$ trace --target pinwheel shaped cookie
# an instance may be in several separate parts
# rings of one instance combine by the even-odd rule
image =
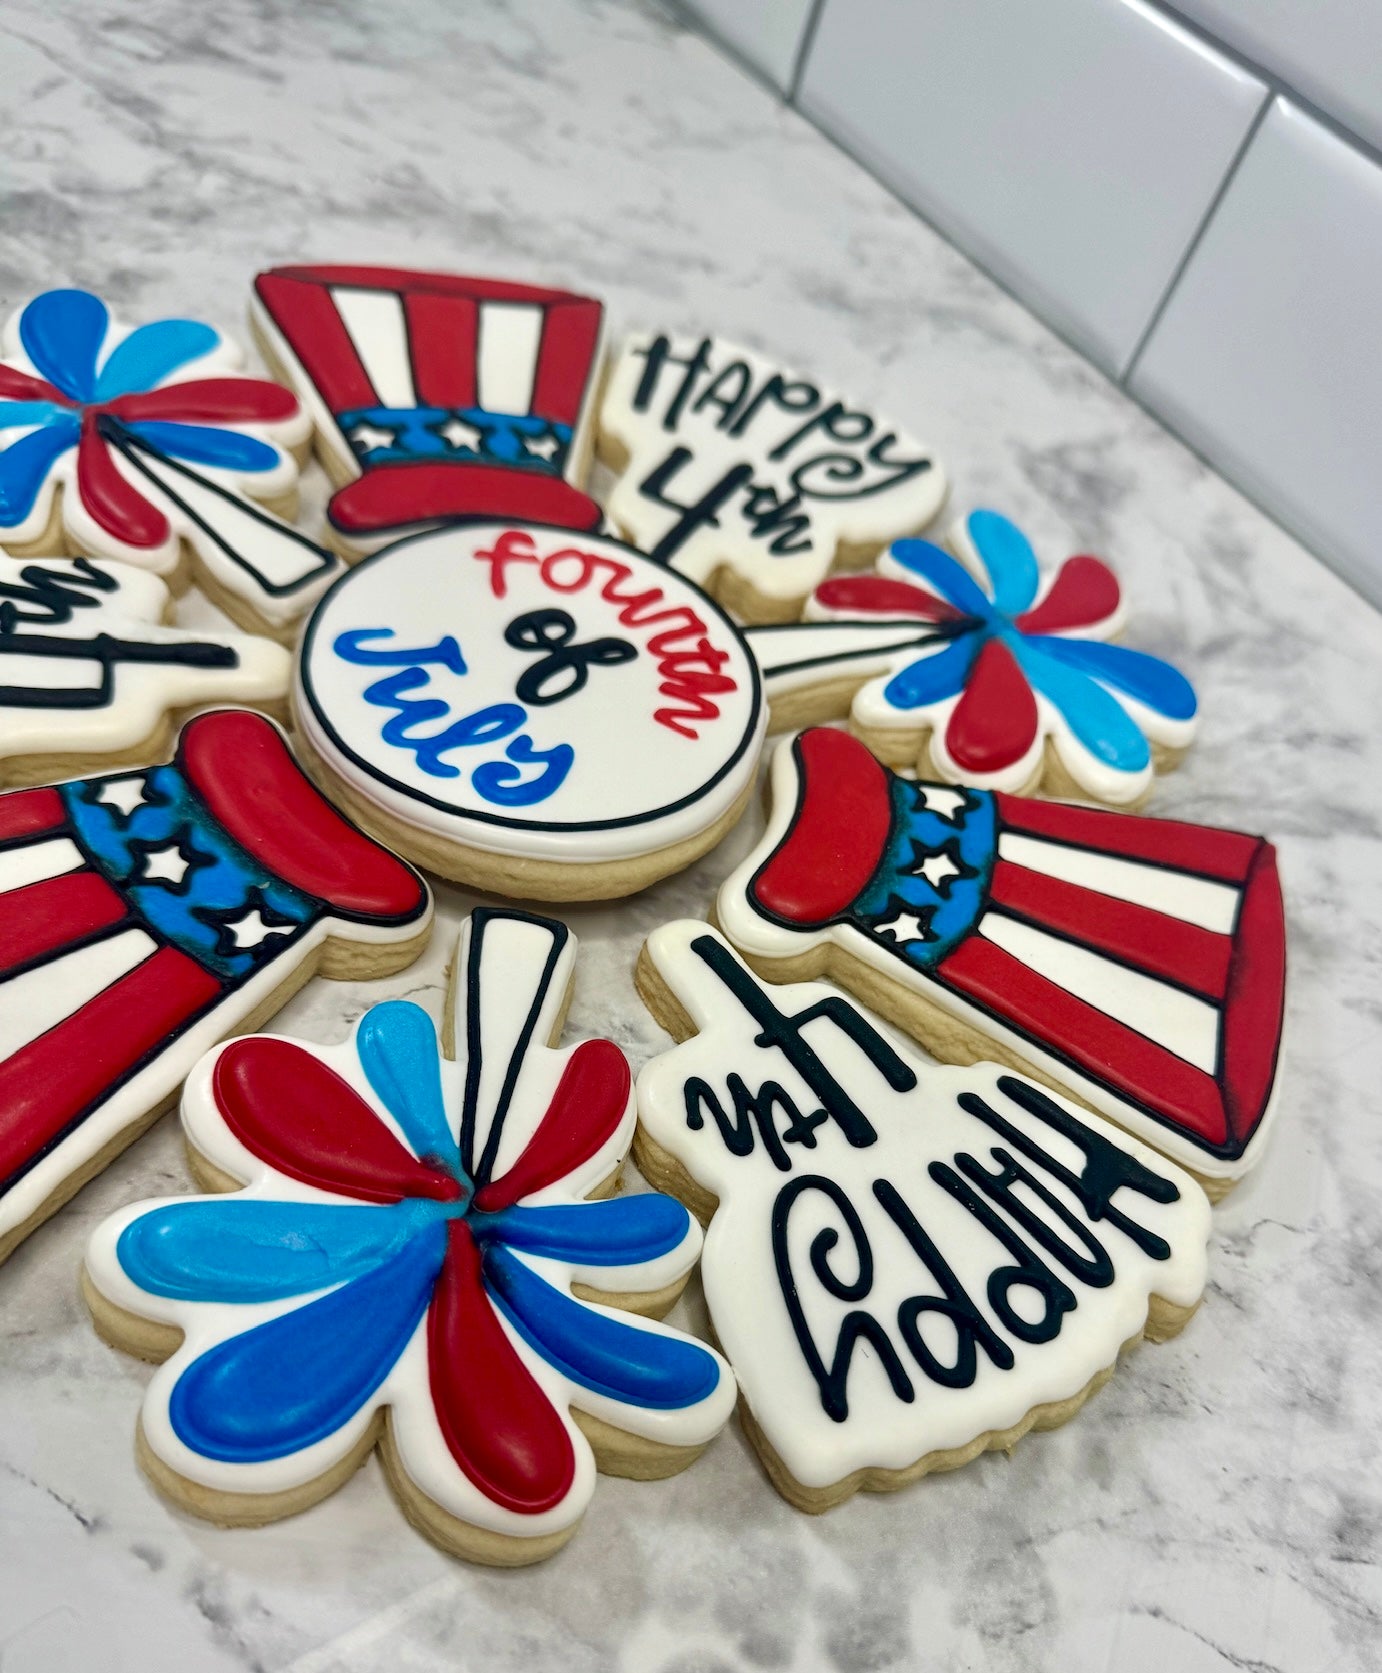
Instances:
[[[673,1303],[701,1249],[700,1229],[685,1207],[663,1195],[609,1196],[635,1125],[629,1066],[611,1041],[553,1050],[574,966],[575,944],[562,925],[513,911],[474,912],[457,953],[452,1023],[458,1062],[444,1061],[431,1020],[412,1002],[388,1001],[367,1012],[349,1044],[327,1049],[269,1037],[242,1038],[207,1056],[188,1080],[182,1112],[190,1149],[203,1184],[234,1194],[136,1204],[102,1225],[89,1247],[84,1286],[99,1331],[121,1347],[166,1361],[149,1386],[139,1427],[138,1455],[154,1482],[178,1503],[221,1524],[255,1525],[302,1509],[335,1490],[377,1445],[408,1519],[448,1551],[506,1566],[539,1560],[567,1541],[589,1503],[596,1469],[648,1479],[683,1469],[726,1422],[736,1397],[733,1376],[717,1353],[650,1318]]]
[[[848,711],[852,728],[885,763],[992,790],[1074,796],[1127,807],[1144,801],[1156,770],[1173,766],[1194,736],[1198,704],[1190,684],[1175,668],[1155,657],[1108,641],[1123,628],[1125,611],[1118,579],[1098,558],[1074,555],[1043,577],[1030,543],[1013,522],[981,509],[955,525],[951,552],[920,538],[896,541],[869,575],[840,575],[822,582],[806,605],[803,625],[753,629],[748,636],[765,678],[775,725],[792,727]]]
[[[138,564],[178,584],[187,577],[186,549],[196,554],[199,582],[243,625],[280,631],[318,595],[338,566],[334,559],[279,520],[295,510],[299,456],[305,456],[312,428],[306,411],[292,392],[265,378],[240,375],[241,351],[211,326],[187,319],[165,319],[131,329],[117,324],[100,298],[84,290],[46,291],[22,307],[7,324],[0,370],[0,539],[14,556],[88,554]]]

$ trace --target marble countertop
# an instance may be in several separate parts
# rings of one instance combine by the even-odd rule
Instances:
[[[1014,515],[1050,553],[1094,549],[1116,562],[1131,594],[1135,643],[1178,660],[1203,695],[1203,740],[1155,798],[1154,811],[1269,832],[1281,846],[1292,958],[1284,1111],[1261,1169],[1216,1212],[1209,1300],[1180,1340],[1138,1352],[1074,1424],[890,1497],[861,1496],[822,1519],[799,1516],[772,1491],[736,1425],[685,1475],[657,1485],[603,1480],[582,1531],[560,1556],[536,1570],[491,1573],[452,1562],[407,1529],[372,1461],[346,1489],[304,1516],[261,1531],[223,1532],[170,1511],[140,1479],[130,1443],[146,1367],[100,1345],[78,1300],[74,1276],[89,1229],[119,1203],[187,1187],[176,1124],[167,1120],[20,1249],[0,1274],[0,1667],[4,1673],[433,1670],[541,1673],[725,1673],[731,1669],[1080,1669],[1360,1673],[1382,1661],[1381,1261],[1382,619],[802,121],[696,38],[647,4],[541,0],[456,8],[435,0],[315,6],[260,0],[208,10],[172,0],[9,0],[0,23],[0,96],[7,119],[0,221],[0,304],[64,282],[101,290],[131,319],[188,311],[240,333],[251,273],[275,261],[317,259],[426,265],[572,285],[605,296],[615,323],[720,329],[869,398],[943,453],[959,505],[990,502]],[[567,913],[583,945],[571,1032],[611,1034],[639,1065],[666,1041],[635,997],[630,969],[643,935],[667,917],[700,913],[758,830],[756,814],[693,870],[620,907]],[[464,895],[446,889],[433,950],[409,973],[369,989],[316,982],[279,1016],[281,1031],[334,1041],[373,999],[406,993],[435,1008]]]

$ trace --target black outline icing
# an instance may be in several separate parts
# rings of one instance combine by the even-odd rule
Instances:
[[[1153,1126],[1174,1134],[1193,1151],[1230,1164],[1243,1160],[1260,1136],[1270,1108],[1280,1069],[1284,1027],[1286,959],[1283,946],[1283,1008],[1277,1020],[1271,1074],[1262,1108],[1250,1132],[1241,1140],[1232,1134],[1225,1144],[1213,1144],[1182,1121],[1149,1105],[1140,1096],[1121,1088],[1099,1074],[1093,1065],[1082,1065],[1053,1042],[1021,1025],[1015,1017],[997,1010],[939,978],[936,969],[926,972],[906,959],[902,949],[889,942],[870,937],[854,923],[847,910],[806,928],[776,915],[759,902],[755,890],[759,878],[801,816],[804,791],[799,734],[790,741],[794,781],[792,812],[773,848],[738,893],[754,918],[802,938],[828,932],[842,925],[894,956],[902,970],[898,985],[919,991],[924,998],[931,989],[943,992],[974,1016],[985,1020],[1032,1048],[1039,1068],[1041,1058],[1060,1066],[1078,1081],[1098,1088],[1114,1102],[1146,1118]],[[1203,879],[1238,892],[1233,922],[1225,936],[1232,942],[1238,931],[1243,903],[1259,857],[1271,845],[1264,837],[1223,827],[1205,827],[1241,837],[1258,845],[1247,875],[1241,883],[1228,882],[1164,863],[1121,855],[1107,855],[1107,851],[1053,837],[1008,828],[1004,825],[996,792],[995,796],[995,835],[1033,836],[1034,840],[1114,858],[1171,875]],[[1199,1070],[1213,1081],[1222,1103],[1224,1095],[1223,1073],[1226,1030],[1219,1026],[1215,1066],[1212,1071]],[[992,910],[1018,917],[995,905],[986,890],[979,914]],[[938,788],[966,790],[974,787],[938,784]],[[1147,819],[1145,814],[1121,814],[1125,817]],[[1215,1005],[1202,994],[1194,994],[1203,1003]],[[1106,1120],[1117,1120],[1114,1116],[1097,1111]],[[859,957],[846,946],[842,950],[853,957]],[[1140,1035],[1140,1031],[1127,1024],[1121,1025]],[[1071,1096],[1081,1096],[1070,1083]],[[891,779],[898,777],[884,766]],[[1181,824],[1194,822],[1176,820],[1169,823]],[[1214,1007],[1223,1015],[1222,1004]]]
[[[466,1072],[458,1140],[462,1162],[477,1191],[488,1183],[496,1160],[516,1083],[533,1041],[533,1033],[552,986],[558,963],[572,935],[562,922],[514,909],[476,906],[470,914],[471,931],[465,972],[466,1016]],[[490,923],[508,921],[538,926],[549,934],[551,944],[526,1016],[517,1035],[477,1167],[474,1160],[477,1099],[483,1066],[482,1025],[484,939]]]
[[[106,415],[96,419],[99,434],[221,551],[229,561],[252,579],[258,591],[271,598],[290,598],[339,567],[342,560],[284,521],[268,513],[247,496],[230,491],[148,443],[124,425]],[[191,509],[189,504],[143,463],[144,456],[155,459],[174,474],[192,481],[252,519],[315,555],[315,568],[291,583],[273,583],[227,541],[224,535]]]
[[[320,598],[308,618],[297,651],[298,682],[303,699],[339,762],[349,763],[348,771],[382,784],[405,799],[431,806],[457,823],[474,822],[509,829],[559,833],[623,829],[652,824],[702,800],[738,767],[756,736],[764,706],[762,675],[740,629],[719,605],[684,575],[656,563],[631,545],[610,536],[571,530],[577,540],[596,541],[631,560],[635,574],[646,565],[651,585],[664,585],[669,572],[693,595],[694,608],[705,610],[743,648],[752,698],[751,712],[735,750],[715,773],[691,793],[671,803],[619,819],[568,821],[520,819],[480,810],[465,809],[406,785],[368,763],[344,742],[332,724],[313,685],[309,667],[316,636],[337,593],[357,575],[408,545],[478,529],[537,531],[540,537],[551,538],[556,531],[550,526],[528,521],[487,518],[458,519],[400,539],[348,567]],[[568,863],[587,864],[601,862],[573,855]],[[412,824],[397,808],[385,808],[390,815]],[[411,827],[440,833],[429,825]]]

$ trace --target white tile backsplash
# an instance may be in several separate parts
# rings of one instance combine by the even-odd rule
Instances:
[[[1227,0],[1174,0],[1174,9],[1267,70],[1376,147],[1382,148],[1382,5],[1376,0]]]
[[[1262,84],[1160,12],[1134,0],[825,0],[797,96],[801,107],[947,234],[1114,375],[1123,371],[1266,96]]]
[[[678,0],[678,8],[702,22],[708,32],[726,44],[783,92],[790,91],[798,50],[814,0]]]
[[[1264,121],[1133,371],[1131,389],[1239,484],[1325,556],[1372,600],[1382,604],[1382,334],[1377,323],[1382,286],[1382,169],[1290,104],[1278,99]]]

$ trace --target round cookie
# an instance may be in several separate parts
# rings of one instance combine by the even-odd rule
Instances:
[[[684,579],[615,540],[525,524],[474,521],[404,540],[351,569],[322,599],[304,633],[293,696],[298,732],[310,762],[331,793],[364,827],[430,870],[489,891],[521,898],[575,900],[623,897],[691,863],[734,825],[750,796],[766,718],[757,671],[738,630],[710,599]]]

